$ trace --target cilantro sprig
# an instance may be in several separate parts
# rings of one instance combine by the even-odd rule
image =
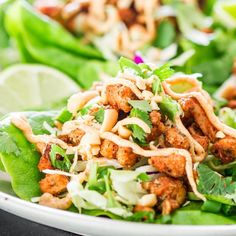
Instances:
[[[17,157],[20,153],[20,151],[16,143],[8,134],[9,133],[3,132],[1,132],[0,135],[0,152],[3,153],[9,154],[14,153]]]
[[[158,77],[161,81],[161,82],[170,77],[174,74],[175,71],[171,68],[169,63],[168,63],[166,64],[165,64],[162,66],[158,68],[153,71],[153,74],[158,76]]]
[[[131,100],[127,102],[133,107],[133,108],[138,109],[145,112],[151,112],[152,110],[152,109],[149,103],[147,102],[149,101],[143,100]]]
[[[141,144],[146,144],[146,139],[147,135],[142,128],[137,125],[134,124],[128,126],[130,130],[131,128],[132,133],[132,137]],[[130,117],[136,117],[142,120],[151,128],[152,128],[152,124],[150,120],[149,113],[145,111],[141,110],[137,108],[133,108],[130,113]]]
[[[204,164],[200,164],[197,169],[199,178],[198,186],[198,190],[202,193],[206,195],[207,198],[211,198],[209,199],[226,203],[226,200],[230,200],[229,204],[232,199],[236,199],[236,198],[234,198],[236,194],[236,182],[232,180],[234,179],[231,177],[225,177],[214,171]]]

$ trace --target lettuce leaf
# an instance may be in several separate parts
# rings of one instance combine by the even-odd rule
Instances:
[[[17,196],[25,200],[29,200],[33,197],[41,195],[38,183],[42,177],[42,175],[39,171],[37,167],[39,160],[40,156],[38,152],[36,151],[35,146],[28,142],[21,131],[14,126],[10,121],[12,114],[10,114],[2,119],[0,122],[0,136],[4,136],[6,138],[6,142],[0,143],[0,158],[3,165],[7,173],[11,176],[12,182],[11,181],[12,187]],[[53,120],[57,113],[55,112],[25,112],[21,114],[27,117],[30,123],[35,134],[42,134],[47,132],[42,127],[44,120],[50,124],[53,124]],[[10,147],[14,147],[11,150]],[[6,145],[8,146],[6,149]]]
[[[207,165],[203,164],[200,164],[197,169],[199,178],[198,186],[198,190],[202,193],[210,200],[218,201],[219,202],[230,205],[235,205],[236,203],[231,199],[234,199],[234,196],[236,192],[236,182],[234,181],[233,181],[232,177],[225,177],[214,171],[210,169]]]
[[[166,223],[170,224],[183,225],[225,225],[236,224],[236,218],[235,216],[229,217],[225,216],[222,214],[217,214],[206,212],[200,211],[202,203],[191,202],[190,204],[185,207],[182,208],[177,210],[171,215],[170,215],[168,220]],[[162,224],[160,223],[165,223],[165,216],[161,216],[163,217],[158,218],[156,222],[157,223]]]
[[[57,22],[39,13],[34,9],[26,1],[17,1],[10,6],[6,14],[5,21],[6,28],[9,34],[15,41],[22,57],[22,61],[27,62],[39,62],[56,68],[67,74],[79,84],[83,88],[88,88],[92,85],[93,81],[99,80],[101,72],[108,73],[112,75],[117,72],[117,64],[110,62],[104,62],[102,55],[97,49],[89,45],[84,44],[67,31]]]

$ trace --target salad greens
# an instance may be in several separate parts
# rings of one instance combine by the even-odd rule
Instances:
[[[111,63],[107,62],[105,63],[101,54],[101,53],[94,48],[88,45],[83,45],[79,40],[74,37],[59,24],[45,16],[38,13],[25,1],[16,1],[9,9],[6,14],[5,20],[5,24],[8,32],[16,42],[23,61],[32,63],[37,62],[51,66],[52,66],[62,71],[70,76],[83,88],[89,88],[95,80],[99,80],[99,73],[103,72],[116,73],[115,68]],[[111,67],[115,70],[111,71],[109,67]]]
[[[5,170],[11,176],[12,180],[12,187],[15,193],[21,198],[25,200],[29,200],[33,197],[40,195],[39,182],[42,176],[37,167],[39,161],[40,155],[36,150],[34,145],[30,144],[20,130],[10,123],[12,115],[4,117],[1,121],[0,128],[0,135],[2,140],[0,143],[0,147],[1,153],[0,158]],[[52,123],[54,118],[57,113],[53,112],[29,112],[27,113],[22,113],[23,116],[26,116],[29,120],[34,133],[39,134],[48,133],[43,127],[44,122]],[[3,143],[3,138],[5,140]]]
[[[229,205],[236,205],[236,201],[234,199],[236,191],[236,182],[234,182],[231,176],[229,177],[225,177],[221,176],[218,172],[215,172],[206,165],[202,164],[201,163],[198,167],[199,181],[198,187],[200,192],[204,193],[209,199],[217,201],[224,203],[226,203]]]
[[[138,204],[140,199],[147,194],[141,183],[150,181],[157,171],[146,171],[142,163],[147,164],[147,160],[140,159],[130,170],[122,169],[110,160],[105,164],[86,161],[86,166],[89,170],[86,185],[79,182],[76,175],[71,174],[71,180],[67,186],[68,192],[72,199],[73,205],[69,210],[94,216],[104,216],[113,219],[148,223],[165,224],[205,225],[236,224],[236,161],[224,165],[210,153],[205,162],[198,165],[196,170],[198,178],[197,187],[199,192],[203,194],[207,200],[203,204],[194,194],[190,192],[185,206],[168,215],[161,216],[152,211],[133,212],[134,207]],[[174,124],[176,116],[182,112],[179,103],[163,92],[161,82],[169,78],[177,71],[192,73],[199,72],[203,74],[201,80],[208,91],[212,92],[230,76],[236,55],[235,30],[227,27],[218,20],[210,24],[210,18],[205,17],[213,15],[215,1],[211,0],[207,1],[202,12],[196,10],[196,6],[178,1],[164,1],[164,3],[173,8],[180,35],[169,18],[162,20],[158,26],[156,36],[152,46],[156,47],[160,50],[165,49],[175,43],[179,44],[176,55],[181,55],[189,50],[193,50],[195,54],[180,66],[173,65],[163,61],[157,69],[151,69],[151,65],[144,63],[142,57],[139,64],[122,56],[119,61],[121,72],[128,72],[145,80],[153,76],[151,91],[163,99],[157,104],[157,111],[168,120],[170,126]],[[102,73],[115,75],[118,69],[116,63],[106,61],[102,53],[93,44],[84,44],[81,39],[70,33],[55,21],[37,12],[28,2],[23,0],[14,2],[6,11],[0,5],[0,52],[11,46],[10,37],[15,41],[23,62],[45,64],[56,68],[67,74],[84,89],[90,88],[94,81],[99,81]],[[14,113],[0,119],[0,170],[8,172],[12,179],[12,187],[16,195],[25,200],[29,201],[33,197],[42,195],[38,182],[45,176],[37,168],[40,156],[35,145],[28,142],[23,133],[10,122]],[[63,124],[74,118],[71,112],[65,108],[60,112],[56,111],[40,112],[24,112],[16,114],[27,117],[34,134],[47,134],[58,135],[53,130],[56,121]],[[73,163],[73,156],[56,144],[51,144],[49,155],[50,162],[55,169],[69,173],[71,168],[83,168]],[[150,128],[154,128],[149,114],[153,109],[148,100],[131,100],[126,103],[132,108],[127,117],[135,117],[145,122]],[[138,124],[130,124],[126,126],[131,132],[129,139],[142,147],[147,145],[147,134]],[[236,111],[229,108],[219,109],[226,104],[219,102],[216,112],[224,123],[231,127],[236,128]],[[99,127],[103,123],[105,114],[105,106],[101,106],[94,115],[94,119]],[[93,106],[89,105],[79,110],[77,119],[83,119]],[[145,52],[146,48],[141,50],[141,54]],[[6,186],[0,182],[1,188]]]
[[[203,77],[201,79],[204,83],[204,88],[212,94],[221,83],[227,79],[231,73],[234,59],[236,56],[235,29],[226,25],[222,20],[215,17],[218,4],[216,0],[207,0],[200,4],[201,10],[198,9],[197,4],[185,3],[181,1],[171,0],[163,1],[164,6],[161,6],[160,13],[157,12],[156,18],[161,21],[157,24],[156,37],[151,43],[140,48],[141,55],[149,62],[146,52],[151,48],[162,50],[166,50],[166,56],[171,52],[172,56],[167,58],[167,60],[176,57],[193,50],[194,54],[175,67],[176,70],[188,73],[202,73]],[[9,35],[15,41],[19,50],[23,62],[35,63],[34,62],[45,64],[56,68],[67,74],[79,84],[83,88],[89,89],[94,81],[100,80],[100,73],[107,73],[115,76],[118,68],[116,62],[105,61],[101,45],[84,44],[80,35],[73,35],[61,25],[54,20],[38,12],[29,2],[23,0],[12,3],[8,10],[0,13],[1,37],[1,46],[6,47],[9,43]],[[138,73],[142,77],[146,77],[141,72],[140,68],[133,62],[125,58],[120,58],[120,64],[122,68],[128,67]],[[171,71],[165,66],[155,73],[161,80],[170,75]],[[169,7],[170,11],[166,16],[163,12],[162,7]],[[170,48],[174,45],[178,46],[175,53]],[[106,40],[100,40],[98,44],[105,44]],[[231,14],[231,9],[229,9],[227,14]],[[5,24],[7,32],[3,26]],[[163,63],[162,58],[159,63]]]

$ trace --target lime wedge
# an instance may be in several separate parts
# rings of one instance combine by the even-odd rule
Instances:
[[[0,73],[0,115],[2,115],[14,111],[20,111],[34,109],[38,110],[52,107],[57,104],[64,100],[74,93],[80,90],[77,84],[71,80],[68,76],[60,72],[55,69],[45,66],[39,65],[19,64],[21,65],[15,65],[8,68]]]
[[[229,13],[227,14],[230,14],[236,21],[236,1],[235,3],[231,3],[223,5],[223,9],[227,12]]]
[[[223,1],[217,1],[219,2],[215,4],[214,10],[214,14],[215,18],[228,28],[236,28],[236,0],[227,0]]]

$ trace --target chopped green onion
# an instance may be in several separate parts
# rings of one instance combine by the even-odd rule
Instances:
[[[89,187],[91,185],[95,185],[97,182],[97,174],[98,164],[95,162],[93,162],[90,167],[89,176],[88,183]]]
[[[62,123],[64,123],[72,119],[73,115],[71,112],[70,112],[65,108],[64,108],[57,117],[56,120]]]
[[[204,202],[201,208],[202,212],[203,211],[209,212],[216,213],[220,212],[222,205],[221,203],[214,201],[208,200]]]
[[[104,115],[105,111],[104,108],[100,108],[95,114],[95,119],[98,123],[102,124],[104,119]]]
[[[104,180],[100,180],[94,185],[89,185],[88,188],[90,190],[94,190],[100,193],[100,194],[104,194],[106,191],[105,181]]]
[[[143,182],[147,182],[151,180],[151,178],[148,174],[144,173],[140,173],[137,177],[137,179],[138,179]]]
[[[79,111],[79,115],[83,116],[88,114],[89,111],[92,106],[93,105],[89,105],[89,106],[84,107]]]

